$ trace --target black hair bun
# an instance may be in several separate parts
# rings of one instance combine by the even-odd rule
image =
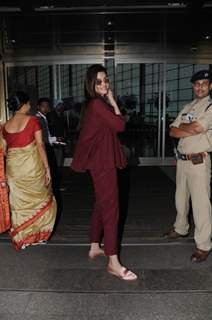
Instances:
[[[13,111],[14,112],[21,108],[22,105],[28,102],[29,102],[30,98],[29,97],[26,93],[22,91],[18,91],[15,95],[11,96],[8,100],[8,106],[9,110]]]
[[[14,111],[18,110],[20,106],[20,102],[17,96],[13,96],[9,98],[8,101],[8,107],[10,111]]]

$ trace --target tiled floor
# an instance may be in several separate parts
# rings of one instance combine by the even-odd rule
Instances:
[[[106,273],[107,258],[103,257],[91,262],[87,259],[88,243],[89,219],[93,202],[93,190],[89,176],[72,173],[66,169],[64,175],[64,184],[67,189],[63,192],[64,204],[64,211],[56,232],[48,244],[28,248],[18,253],[13,248],[6,233],[0,236],[0,320],[85,320],[191,320],[211,320],[212,308],[212,254],[205,263],[195,264],[190,262],[190,256],[194,247],[192,231],[187,239],[173,242],[169,242],[163,239],[162,234],[171,226],[175,216],[174,199],[175,184],[160,168],[150,167],[131,168],[131,172],[123,172],[121,178],[122,219],[125,219],[127,206],[126,225],[122,243],[121,260],[128,267],[137,272],[139,278],[137,282],[128,283]]]

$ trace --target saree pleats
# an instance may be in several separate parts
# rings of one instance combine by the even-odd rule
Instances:
[[[56,216],[56,203],[51,191],[51,188],[44,185],[45,170],[43,165],[35,143],[31,144],[21,148],[12,148],[8,150],[6,169],[9,188],[9,199],[11,214],[11,227],[10,234],[14,245],[17,250],[21,249],[24,246],[39,242],[48,240],[52,232]]]

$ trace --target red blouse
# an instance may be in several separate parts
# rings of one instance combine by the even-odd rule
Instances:
[[[28,121],[24,129],[18,132],[14,133],[10,133],[6,131],[5,127],[3,127],[2,134],[3,132],[3,136],[7,143],[8,148],[13,148],[24,147],[31,143],[32,143],[35,138],[34,137],[35,132],[41,130],[41,127],[39,121],[36,116],[31,116]]]
[[[125,118],[121,115],[116,115],[108,104],[102,98],[95,98],[88,103],[85,114],[79,138],[76,147],[72,164],[71,166],[73,170],[81,172],[94,168],[98,169],[114,168],[114,167],[121,168],[126,167],[126,160],[119,140],[116,133],[123,131],[125,127]]]

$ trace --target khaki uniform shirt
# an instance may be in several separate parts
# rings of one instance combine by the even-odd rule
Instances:
[[[169,126],[179,127],[181,123],[190,123],[196,121],[207,131],[202,133],[197,134],[189,137],[180,138],[178,145],[178,151],[183,154],[187,154],[203,152],[212,152],[212,104],[209,108],[208,106],[212,103],[212,99],[208,96],[199,100],[195,99],[190,103],[185,106],[178,115],[174,122]]]

